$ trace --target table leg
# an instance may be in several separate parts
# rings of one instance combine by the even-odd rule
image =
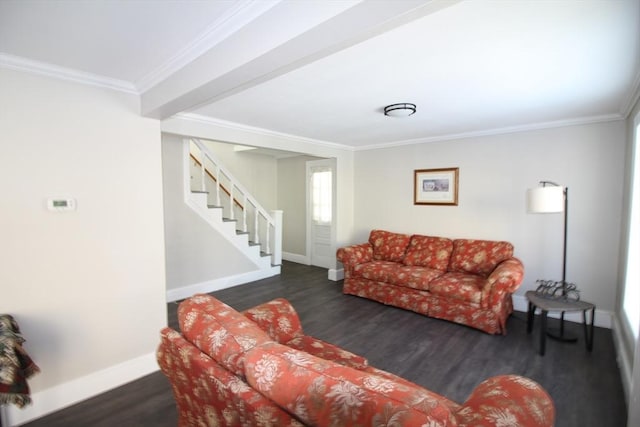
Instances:
[[[532,332],[534,321],[535,308],[531,302],[528,303],[527,325],[527,333],[529,334]]]
[[[587,350],[591,352],[593,347],[594,327],[595,307],[591,309],[591,319],[589,327],[587,327],[587,317],[586,313],[588,309],[583,311],[583,323],[584,327],[585,337],[586,346]]]
[[[541,319],[540,340],[540,355],[544,357],[545,351],[545,339],[547,331],[547,319],[548,311],[542,310],[541,313]]]

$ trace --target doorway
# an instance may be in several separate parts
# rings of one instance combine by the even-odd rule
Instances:
[[[335,163],[335,159],[325,159],[321,160],[307,161],[306,166],[307,210],[307,252],[310,265],[326,268],[330,268],[330,262],[334,255],[333,251],[335,231]]]

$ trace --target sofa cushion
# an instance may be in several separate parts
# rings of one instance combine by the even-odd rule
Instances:
[[[388,283],[399,286],[407,287],[419,290],[428,291],[429,289],[430,282],[444,274],[443,271],[433,269],[425,267],[409,266],[398,266],[397,268],[389,271]]]
[[[430,283],[429,291],[434,295],[460,300],[475,304],[481,304],[482,298],[482,290],[487,280],[481,276],[464,273],[454,272],[444,274]]]
[[[453,241],[446,238],[427,236],[413,235],[407,248],[403,263],[408,266],[421,266],[443,271],[446,271],[449,264],[451,254],[453,250]]]
[[[198,294],[182,302],[178,309],[179,326],[185,338],[210,357],[232,372],[238,375],[244,375],[244,359],[246,351],[260,344],[272,341],[270,337],[255,324],[234,309],[209,295]]]
[[[410,240],[410,236],[408,235],[379,230],[372,230],[370,234],[369,241],[373,248],[373,259],[394,262],[401,262],[405,256],[405,252]]]
[[[389,282],[397,269],[399,269],[402,265],[396,262],[384,261],[374,261],[358,265],[354,267],[352,278],[364,278],[370,280],[384,282]]]
[[[386,378],[344,366],[274,343],[270,343],[255,348],[247,353],[246,374],[247,380],[251,386],[308,425],[403,425],[412,426],[431,425],[444,426],[457,425],[449,407],[440,400],[434,397],[432,393],[417,386],[413,387],[405,383],[398,383]]]
[[[470,239],[458,239],[453,242],[453,251],[448,270],[454,272],[466,272],[474,274],[482,275],[486,277],[492,272],[499,263],[513,256],[513,247],[511,243],[502,241],[472,240]]]

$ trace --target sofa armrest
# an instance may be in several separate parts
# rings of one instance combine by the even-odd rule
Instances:
[[[489,307],[499,303],[506,294],[510,294],[516,291],[522,282],[524,274],[524,267],[522,263],[518,258],[513,257],[501,262],[488,277],[483,293],[483,300]]]
[[[356,265],[372,261],[373,259],[373,248],[371,244],[367,243],[355,245],[339,248],[336,254],[338,261],[342,262],[344,266],[345,278],[351,277],[352,270]]]
[[[540,385],[531,379],[515,375],[504,375],[490,378],[481,383],[472,393],[456,414],[459,425],[464,426],[478,426],[483,427],[490,426],[513,425],[532,427],[553,427],[555,418],[555,408],[552,399]]]
[[[301,323],[297,313],[292,305],[285,298],[279,298],[249,309],[244,311],[242,314],[255,323],[274,340],[281,344],[285,344],[295,338],[302,336],[304,335]]]

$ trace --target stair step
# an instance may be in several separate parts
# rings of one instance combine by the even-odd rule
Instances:
[[[260,243],[256,243],[252,241],[250,241],[248,242],[249,246],[260,246]]]
[[[190,191],[194,194],[209,194],[209,192],[208,191],[196,190],[192,190]]]
[[[222,206],[214,205],[209,205],[208,203],[207,207],[211,209],[220,209],[224,208]]]
[[[223,218],[223,222],[237,222],[237,219]]]
[[[246,235],[250,234],[249,231],[236,230],[236,234],[239,235],[248,234]]]

